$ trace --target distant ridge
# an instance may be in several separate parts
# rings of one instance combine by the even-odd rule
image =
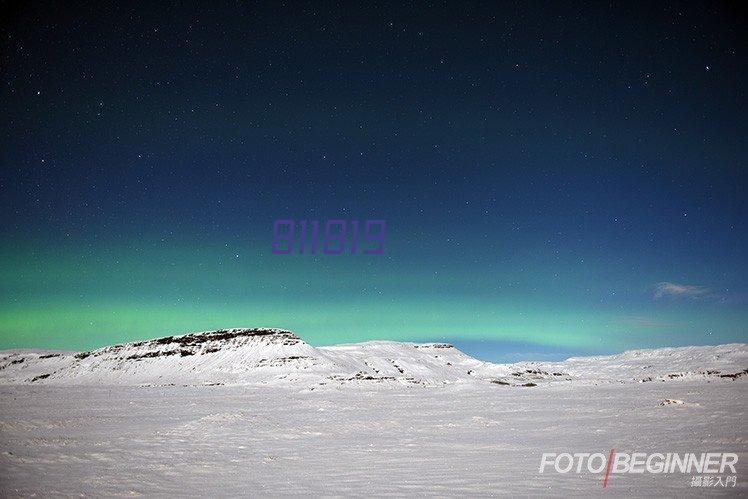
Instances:
[[[445,343],[417,343],[376,341],[327,347],[312,347],[291,331],[275,328],[228,328],[119,344],[79,353],[47,351],[16,350],[0,352],[0,384],[156,385],[219,385],[228,384],[296,386],[310,388],[337,385],[436,386],[477,383],[526,388],[543,384],[672,381],[706,378],[722,381],[748,380],[748,344],[639,350],[603,357],[579,357],[556,363],[525,362],[513,364],[495,364],[478,360]]]

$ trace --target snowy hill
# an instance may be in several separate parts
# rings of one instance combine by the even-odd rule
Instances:
[[[290,384],[308,387],[348,384],[436,385],[474,383],[529,387],[542,383],[592,383],[666,381],[697,378],[706,378],[723,381],[748,378],[748,344],[735,344],[712,347],[690,347],[632,351],[613,356],[576,358],[556,363],[540,363],[494,364],[477,360],[446,344],[435,343],[423,344],[378,341],[328,347],[313,347],[289,331],[265,328],[236,328],[174,336],[112,346],[81,353],[29,350],[12,350],[0,352],[0,384],[135,385]]]

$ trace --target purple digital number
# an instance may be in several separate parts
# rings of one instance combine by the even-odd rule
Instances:
[[[290,254],[293,249],[294,221],[289,219],[283,219],[281,220],[275,220],[273,227],[272,252],[274,254]],[[289,228],[288,232],[284,235],[280,233],[279,228],[286,224]],[[279,241],[287,241],[287,249],[280,249],[278,245]]]
[[[316,254],[317,242],[319,223],[318,221],[312,221],[311,226],[312,224],[311,246],[311,252],[312,254]]]
[[[323,254],[342,254],[345,246],[346,224],[346,220],[328,220],[326,224],[325,229],[323,248]],[[339,248],[334,250],[329,247],[329,242],[339,241]],[[337,234],[332,233],[331,228],[335,225],[339,225],[341,228],[341,232]]]
[[[367,220],[364,227],[364,241],[375,241],[379,243],[378,247],[374,249],[366,249],[362,252],[365,254],[382,254],[384,249],[385,220]],[[380,227],[380,229],[374,237],[370,232],[370,226],[376,225]]]
[[[358,229],[358,220],[352,220],[351,223],[353,230],[351,245],[351,254],[355,254],[356,252],[357,247]]]
[[[299,253],[302,254],[304,253],[305,244],[307,220],[303,220],[298,223],[299,224],[301,228],[301,232],[299,244]]]

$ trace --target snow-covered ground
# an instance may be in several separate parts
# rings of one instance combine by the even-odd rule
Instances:
[[[81,354],[20,351],[0,352],[0,495],[221,495],[286,496],[290,495],[463,496],[514,495],[592,496],[602,493],[602,473],[556,473],[551,467],[539,474],[542,453],[659,452],[730,452],[738,454],[736,486],[691,487],[694,474],[612,474],[603,493],[641,497],[713,494],[744,496],[748,493],[748,428],[745,424],[748,401],[748,344],[633,351],[610,357],[578,358],[556,363],[489,364],[473,359],[446,345],[380,342],[315,349],[285,331],[234,329],[124,345]]]

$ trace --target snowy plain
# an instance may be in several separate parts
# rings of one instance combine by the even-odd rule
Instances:
[[[0,496],[100,495],[255,496],[524,496],[631,496],[636,497],[710,495],[747,496],[748,432],[746,425],[748,344],[633,351],[616,356],[572,359],[564,362],[498,365],[481,362],[445,345],[378,342],[317,349],[284,332],[255,335],[243,330],[227,330],[109,348],[84,354],[19,351],[0,352]],[[733,452],[739,455],[736,487],[693,487],[690,474],[613,474],[604,490],[601,474],[538,472],[542,453],[606,452],[612,448],[624,452]],[[188,347],[191,354],[154,354]]]

